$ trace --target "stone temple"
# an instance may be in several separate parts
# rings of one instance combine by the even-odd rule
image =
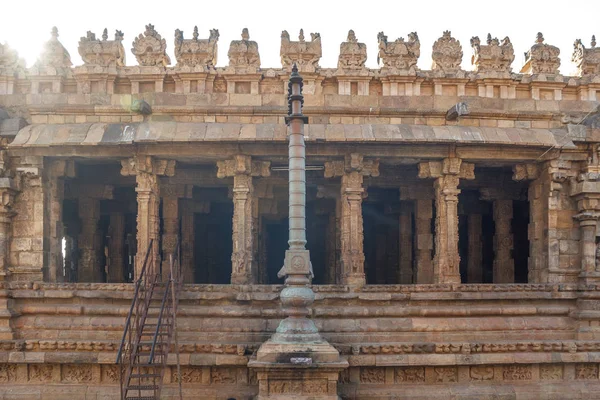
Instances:
[[[379,69],[366,68],[367,48],[351,30],[341,46],[337,68],[321,68],[321,35],[281,33],[281,68],[261,67],[259,47],[246,28],[229,47],[227,66],[217,67],[218,30],[174,32],[174,61],[165,52],[169,43],[150,23],[126,52],[123,32],[83,35],[77,49],[84,63],[74,67],[55,27],[37,62],[29,69],[9,45],[0,45],[0,399],[300,399],[600,399],[600,46],[576,40],[571,58],[578,71],[573,77],[560,74],[560,51],[537,34],[520,73],[512,69],[515,54],[510,39],[472,37],[469,50],[447,31],[433,44],[431,70],[417,68],[421,45],[416,31],[392,41],[382,31],[377,37]],[[472,71],[461,69],[464,52],[471,53]],[[134,55],[134,67],[124,61]]]

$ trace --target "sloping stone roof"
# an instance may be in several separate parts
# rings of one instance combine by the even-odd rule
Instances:
[[[146,122],[144,123],[123,123],[43,124],[26,126],[18,132],[10,147],[28,147],[131,144],[135,142],[150,143],[191,142],[226,142],[249,141],[259,142],[286,141],[287,127],[283,124],[194,123],[174,122]],[[574,145],[566,129],[539,129],[497,128],[458,126],[437,126],[398,124],[310,124],[305,127],[307,142],[318,141],[337,143],[349,141],[360,142],[429,143],[455,143],[501,144],[521,146],[546,146],[573,147]]]

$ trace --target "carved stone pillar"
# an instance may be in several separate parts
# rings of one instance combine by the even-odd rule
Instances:
[[[79,212],[79,217],[81,221],[81,232],[78,237],[79,253],[79,258],[77,278],[79,282],[103,282],[102,266],[100,264],[101,248],[102,238],[98,229],[98,225],[100,217],[100,199],[92,197],[80,197],[78,202]]]
[[[341,214],[340,191],[330,185],[323,185],[317,187],[317,198],[321,199],[332,199],[334,202],[333,210],[329,214],[326,237],[327,237],[326,247],[327,271],[326,275],[328,284],[336,284],[341,282],[340,261],[340,241],[341,235],[340,218]]]
[[[355,152],[346,156],[344,161],[325,162],[325,178],[341,176],[340,204],[341,208],[341,260],[342,284],[361,286],[365,284],[363,238],[362,200],[364,195],[363,176],[379,176],[379,160],[363,160],[363,156]]]
[[[244,155],[236,155],[232,160],[218,161],[218,178],[233,177],[233,201],[234,205],[233,230],[232,274],[231,279],[231,284],[247,284],[256,283],[258,277],[253,275],[253,269],[255,252],[253,223],[256,221],[253,217],[253,204],[255,200],[253,183],[253,176],[270,176],[270,162],[258,161],[252,161],[250,156]]]
[[[424,162],[419,164],[419,178],[434,178],[434,189],[436,206],[434,272],[434,283],[461,283],[459,269],[460,259],[458,247],[458,196],[461,192],[458,188],[460,179],[474,179],[474,164],[463,162],[460,158],[453,157],[438,161]]]
[[[482,214],[479,212],[468,213],[468,242],[469,246],[467,268],[467,277],[468,283],[482,283],[483,279],[483,272],[482,265],[483,261],[482,252]]]
[[[184,202],[182,206],[181,231],[181,248],[182,256],[181,254],[183,281],[185,283],[195,283],[195,275],[194,271],[195,261],[194,253],[195,241],[195,215],[188,205],[188,202]]]
[[[110,214],[109,228],[108,261],[108,274],[107,279],[109,283],[119,283],[125,281],[124,271],[125,259],[125,215],[121,212],[114,212]]]
[[[433,245],[432,220],[433,216],[433,203],[431,199],[417,199],[415,203],[415,261],[416,283],[421,284],[426,284],[433,283],[433,261],[432,259]]]
[[[513,236],[511,227],[513,215],[513,200],[498,199],[493,202],[493,213],[495,225],[494,244],[495,257],[493,264],[493,283],[514,283],[514,275],[515,271],[514,260],[512,255],[513,251]]]
[[[138,278],[141,272],[143,266],[145,255],[148,250],[151,241],[154,240],[155,243],[151,252],[150,256],[155,262],[154,266],[156,269],[160,265],[158,240],[159,242],[159,209],[160,205],[159,192],[159,175],[173,176],[175,172],[175,160],[160,160],[147,156],[139,155],[121,162],[122,165],[121,174],[125,176],[136,175],[136,189],[138,206],[137,223],[137,250],[134,280]]]
[[[413,283],[413,240],[412,217],[413,207],[412,202],[406,201],[401,201],[400,205],[399,224],[399,270],[398,283],[403,284],[409,284]]]
[[[600,218],[600,167],[597,162],[597,158],[593,161],[585,167],[583,172],[578,175],[576,179],[571,182],[571,196],[576,200],[578,213],[574,217],[579,223],[580,236],[579,245],[579,251],[581,259],[581,268],[579,278],[582,283],[592,283],[600,281],[600,244],[597,239],[598,236],[597,225]]]
[[[179,232],[179,220],[180,216],[179,199],[184,197],[191,198],[192,194],[192,187],[179,184],[169,184],[161,186],[160,190],[162,199],[162,213],[163,221],[162,244],[162,252],[163,256],[162,265],[162,278],[167,281],[170,273],[170,255],[175,254]]]

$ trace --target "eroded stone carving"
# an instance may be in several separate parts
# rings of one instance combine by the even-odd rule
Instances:
[[[45,43],[42,52],[35,65],[38,68],[49,67],[58,70],[71,67],[72,65],[68,51],[65,48],[58,40],[58,29],[53,26],[51,33],[51,39]]]
[[[563,366],[556,364],[540,364],[540,380],[559,380],[563,379]]]
[[[578,380],[597,380],[599,377],[599,368],[598,364],[587,363],[575,364],[575,378]]]
[[[496,38],[492,38],[488,32],[486,45],[481,45],[479,37],[476,36],[471,39],[471,46],[473,50],[473,54],[471,60],[472,65],[474,65],[476,72],[483,73],[502,73],[506,74],[511,72],[511,65],[515,57],[513,46],[508,37],[505,37],[501,42]]]
[[[353,30],[348,31],[347,41],[340,44],[340,54],[338,60],[338,70],[348,70],[353,71],[365,69],[365,63],[367,59],[367,49],[366,44],[358,42],[358,40]]]
[[[369,367],[365,367],[360,369],[360,382],[363,383],[377,384],[381,384],[385,383],[385,369],[383,368]]]
[[[217,44],[220,32],[216,29],[210,29],[210,35],[208,39],[199,39],[198,29],[195,25],[192,39],[184,39],[183,31],[176,29],[175,34],[174,49],[177,62],[177,67],[198,67],[207,70],[213,69],[217,62],[217,53],[218,49]]]
[[[100,66],[106,67],[111,66],[125,66],[125,50],[122,43],[124,36],[122,32],[118,30],[115,31],[115,36],[114,40],[108,40],[108,33],[105,27],[102,36],[102,40],[97,39],[93,32],[88,31],[85,37],[81,37],[79,43],[78,51],[82,58],[85,65]]]
[[[532,380],[532,365],[505,365],[503,371],[503,380]]]
[[[494,368],[491,366],[480,365],[482,366],[471,366],[469,372],[471,380],[476,381],[485,381],[494,379]]]
[[[228,53],[229,63],[229,67],[242,68],[252,68],[256,69],[260,68],[260,57],[257,42],[250,40],[248,28],[244,28],[241,35],[243,40],[235,40],[231,41]]]
[[[538,32],[535,43],[528,52],[525,53],[526,62],[522,68],[520,73],[537,74],[558,74],[558,69],[560,66],[560,57],[559,59],[560,50],[558,47],[550,45],[544,43],[544,38],[542,33]]]
[[[13,382],[16,380],[16,364],[0,364],[0,383],[4,383]]]
[[[311,41],[306,43],[303,30],[301,28],[298,41],[291,41],[288,31],[283,31],[281,35],[281,40],[280,55],[283,68],[290,71],[294,63],[297,65],[299,72],[315,72],[320,68],[319,61],[322,55],[321,37],[319,33],[311,33]]]
[[[134,39],[131,50],[140,66],[166,66],[170,64],[170,59],[166,52],[166,40],[162,38],[160,34],[155,30],[154,25],[148,24],[146,27],[145,32]]]
[[[395,375],[394,373],[396,383],[420,383],[425,382],[425,367],[405,367],[403,368],[395,368]]]
[[[433,44],[432,59],[432,69],[435,71],[440,70],[446,73],[455,73],[460,70],[463,54],[462,47],[459,41],[452,37],[450,31],[444,31],[442,36]]]
[[[408,36],[408,42],[401,36],[393,42],[388,42],[388,38],[382,31],[377,35],[379,49],[377,62],[390,73],[397,74],[415,74],[417,70],[416,64],[420,55],[420,42],[416,32],[411,32]]]
[[[574,43],[574,51],[571,60],[576,64],[578,76],[593,75],[600,74],[600,47],[596,47],[596,43],[595,36],[592,36],[591,44],[591,48],[586,48],[583,44],[581,39],[577,39]]]

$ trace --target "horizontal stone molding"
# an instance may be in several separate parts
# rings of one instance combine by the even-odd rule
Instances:
[[[287,127],[283,124],[194,123],[158,122],[113,124],[104,123],[64,124],[60,125],[48,124],[30,125],[20,130],[9,148],[30,147],[110,145],[140,143],[144,144],[159,143],[212,142],[242,142],[246,141],[263,142],[285,142],[287,138]],[[501,144],[526,147],[552,147],[571,148],[575,147],[564,129],[493,128],[462,126],[436,126],[401,124],[311,124],[305,127],[306,142],[321,141],[329,143],[352,142],[439,143],[490,144]]]

